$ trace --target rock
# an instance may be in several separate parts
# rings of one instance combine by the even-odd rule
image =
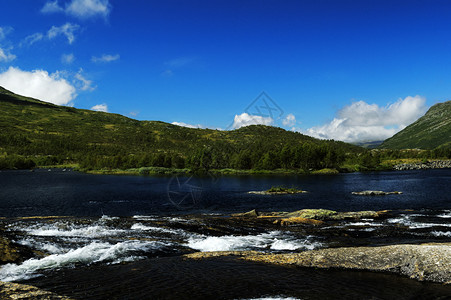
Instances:
[[[11,243],[7,238],[0,236],[0,264],[11,263],[12,263],[16,262],[20,260],[22,256],[18,248],[11,244]]]
[[[390,272],[406,276],[421,281],[430,281],[440,283],[451,284],[451,243],[439,244],[403,245],[396,245],[376,247],[351,247],[335,248],[307,251],[298,253],[272,254],[267,254],[259,252],[248,251],[220,252],[209,252],[207,257],[218,256],[236,256],[246,260],[262,262],[283,265],[291,265],[303,267],[325,268],[323,269],[335,268],[384,272]],[[196,253],[184,256],[190,258],[201,258],[206,254],[198,255]]]
[[[323,209],[304,209],[298,211],[292,212],[287,214],[288,217],[298,217],[311,219],[322,220],[328,219],[330,217],[337,214],[337,212],[335,211]]]
[[[254,209],[248,212],[242,213],[240,213],[233,214],[230,216],[235,217],[258,217],[259,215],[259,213]]]
[[[365,190],[367,191],[356,192],[352,192],[353,195],[362,195],[366,196],[383,195],[397,194],[401,194],[403,193],[398,191],[388,192],[381,191]]]
[[[325,222],[318,220],[313,219],[298,217],[291,217],[289,218],[279,219],[273,222],[275,224],[279,224],[283,226],[293,225],[298,224],[319,225],[321,225]]]
[[[274,224],[286,225],[301,224],[320,225],[325,222],[315,222],[318,221],[330,221],[353,220],[358,220],[362,218],[378,218],[390,211],[369,211],[347,212],[339,212],[323,209],[305,209],[292,212],[257,212],[255,209],[251,211],[243,213],[232,214],[232,217],[267,219],[273,221]]]
[[[64,296],[60,296],[53,293],[47,291],[41,290],[33,286],[21,284],[6,282],[0,282],[0,299],[36,299],[40,300],[61,299],[70,300],[70,298]]]
[[[451,160],[436,160],[432,161],[423,162],[415,163],[408,163],[398,164],[393,167],[394,170],[413,170],[430,169],[434,169],[451,168]]]

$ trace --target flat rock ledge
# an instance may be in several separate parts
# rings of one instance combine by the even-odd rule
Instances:
[[[0,282],[0,299],[30,299],[47,300],[60,299],[69,300],[72,299],[64,296],[60,296],[50,292],[38,289],[38,288],[33,286],[21,284],[6,282]]]
[[[201,252],[185,255],[186,258],[197,259],[219,256],[235,256],[245,260],[275,264],[326,269],[333,268],[382,272],[389,272],[399,274],[420,281],[428,281],[446,284],[451,284],[451,243],[441,244],[401,245],[396,245],[376,247],[356,247],[334,248],[308,251],[299,253],[277,254],[266,254],[253,251],[213,252]]]
[[[387,192],[381,191],[365,190],[367,191],[353,192],[351,193],[354,195],[372,196],[386,195],[397,194],[402,194],[402,192],[397,191]]]
[[[257,219],[272,222],[275,224],[286,225],[302,224],[321,225],[325,221],[358,220],[364,218],[379,218],[390,212],[386,210],[382,211],[369,211],[347,212],[340,212],[324,209],[304,209],[292,212],[260,212],[255,209],[248,212],[232,214],[231,217],[243,220],[253,220]]]

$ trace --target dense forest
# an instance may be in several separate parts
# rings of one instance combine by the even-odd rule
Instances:
[[[320,140],[294,132],[284,130],[280,128],[260,125],[254,125],[230,131],[188,128],[157,121],[139,121],[115,114],[59,106],[14,94],[0,87],[0,169],[24,169],[42,166],[69,165],[85,170],[116,169],[125,169],[149,167],[184,169],[195,172],[207,171],[212,169],[265,170],[283,169],[305,172],[327,168],[350,171],[381,168],[387,159],[414,158],[439,158],[450,157],[450,149],[438,149],[427,151],[369,150],[354,145],[331,140]]]

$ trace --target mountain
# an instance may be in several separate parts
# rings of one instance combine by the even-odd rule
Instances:
[[[18,95],[0,87],[0,168],[21,167],[21,159],[29,161],[24,165],[52,165],[64,163],[74,163],[86,168],[96,169],[105,168],[132,168],[146,166],[204,168],[261,168],[265,169],[284,168],[310,168],[333,167],[342,162],[347,153],[359,153],[365,150],[359,147],[341,142],[320,140],[294,132],[275,127],[255,125],[229,131],[186,128],[158,121],[139,121],[121,115],[55,105],[42,101]]]
[[[379,148],[392,149],[425,149],[446,148],[451,148],[451,101],[436,104],[429,109],[425,115],[404,129],[382,143]]]

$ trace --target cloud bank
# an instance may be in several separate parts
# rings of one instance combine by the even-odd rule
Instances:
[[[59,73],[57,72],[50,74],[46,71],[42,70],[24,71],[17,68],[11,67],[6,71],[0,74],[0,85],[9,90],[18,94],[43,100],[58,105],[67,105],[77,96],[75,87],[68,83],[65,79],[61,78]]]
[[[400,99],[394,103],[381,108],[376,104],[369,104],[363,101],[354,102],[350,105],[345,107],[338,112],[336,117],[329,123],[323,125],[310,128],[306,130],[301,130],[302,133],[315,137],[323,139],[334,139],[352,143],[355,142],[361,142],[385,140],[415,121],[426,112],[425,98],[418,95],[414,97],[409,96],[404,99]]]
[[[111,11],[111,6],[108,0],[73,0],[67,3],[64,7],[60,5],[58,0],[52,1],[47,1],[41,10],[41,12],[45,14],[56,13],[65,13],[68,15],[81,19],[86,19],[98,17],[102,17],[106,19],[109,15]]]
[[[234,120],[232,127],[233,129],[237,129],[243,127],[251,125],[271,125],[275,122],[274,121],[271,117],[264,117],[256,115],[251,115],[247,113],[243,113],[239,115],[235,115]]]

